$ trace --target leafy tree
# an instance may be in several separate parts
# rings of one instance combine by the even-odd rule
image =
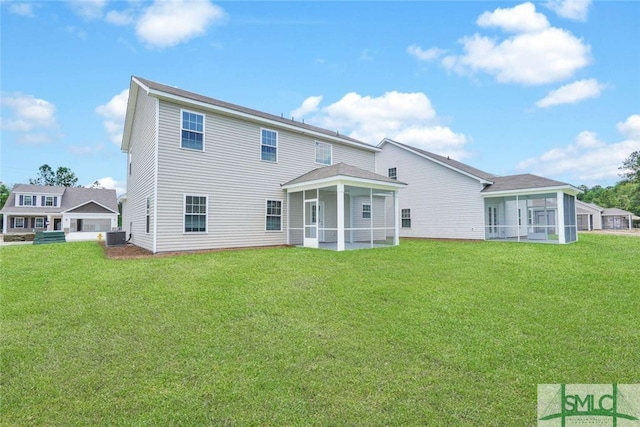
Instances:
[[[47,164],[43,164],[39,169],[38,176],[33,179],[29,179],[29,183],[33,185],[73,187],[76,186],[78,179],[72,171],[67,167],[60,167],[54,172],[52,168]]]
[[[4,183],[0,182],[0,210],[5,204],[7,199],[8,199],[10,191],[9,189]],[[2,227],[4,218],[3,214],[0,218],[0,227]]]
[[[619,175],[629,181],[632,182],[640,183],[640,150],[630,153],[628,158],[623,161],[623,165],[618,168],[624,172]]]

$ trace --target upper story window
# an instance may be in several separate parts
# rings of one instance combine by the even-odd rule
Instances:
[[[204,115],[182,110],[181,142],[181,147],[191,149],[202,151],[204,150]]]
[[[321,164],[328,165],[332,165],[332,145],[328,143],[321,142],[315,141],[315,162]]]
[[[371,204],[362,204],[362,218],[365,219],[370,219],[371,217]]]
[[[41,205],[41,206],[48,207],[53,207],[57,206],[57,197],[55,196],[42,196]]]
[[[36,206],[37,198],[35,195],[20,195],[19,198],[19,206]]]
[[[388,171],[388,176],[389,178],[397,180],[397,168],[393,167],[395,168],[389,168]]]
[[[275,162],[277,162],[277,132],[266,129],[261,129],[261,160]]]

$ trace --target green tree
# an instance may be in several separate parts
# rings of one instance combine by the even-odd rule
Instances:
[[[0,182],[0,210],[5,204],[7,199],[8,199],[10,191],[8,187],[2,182]],[[0,218],[0,227],[2,227],[4,218],[3,214]]]
[[[618,168],[624,172],[619,175],[631,182],[640,183],[640,150],[631,153],[628,158],[623,161],[623,165]]]
[[[51,167],[47,164],[43,164],[39,169],[38,176],[33,179],[29,179],[29,183],[33,185],[58,186],[69,187],[75,187],[77,183],[78,179],[73,171],[67,167],[58,167],[55,173]]]

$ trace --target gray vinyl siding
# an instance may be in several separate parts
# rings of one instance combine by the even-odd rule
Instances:
[[[321,166],[315,163],[315,140],[321,140],[282,129],[218,114],[186,108],[190,111],[205,114],[204,152],[180,148],[180,106],[161,100],[159,108],[159,147],[157,207],[157,252],[165,251],[236,247],[278,245],[287,243],[287,195],[280,185]],[[207,233],[183,233],[184,195],[208,196],[207,216]],[[333,146],[333,163],[343,162],[373,171],[375,166],[375,153],[331,142]],[[262,161],[260,154],[260,128],[275,130],[278,134],[278,163]],[[265,200],[282,200],[282,232],[265,231]]]
[[[122,225],[127,234],[132,233],[132,243],[149,250],[153,251],[153,219],[152,217],[150,233],[146,233],[146,199],[153,196],[155,175],[156,121],[156,111],[157,99],[147,96],[144,91],[140,89],[135,109],[135,115],[132,128],[131,144],[129,150],[131,157],[131,176],[127,168],[127,199],[123,206],[123,218]]]
[[[400,148],[390,143],[385,143],[382,148],[382,152],[377,153],[377,173],[387,176],[389,168],[397,167],[397,179],[409,185],[399,192],[399,209],[411,209],[411,228],[400,228],[400,237],[407,237],[470,239],[484,239],[484,204],[481,196],[482,184],[477,180]]]

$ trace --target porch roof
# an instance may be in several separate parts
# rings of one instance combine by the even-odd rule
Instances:
[[[379,188],[398,189],[406,186],[406,183],[353,166],[343,163],[339,163],[334,165],[317,168],[294,179],[282,185],[282,189],[301,189],[304,187],[330,185],[335,181],[347,181],[351,184],[360,184],[360,186],[374,186]]]
[[[531,174],[521,174],[519,175],[512,175],[492,178],[493,183],[487,186],[482,191],[484,197],[490,196],[512,194],[525,194],[549,192],[562,191],[574,195],[582,192],[581,190],[567,183]]]

